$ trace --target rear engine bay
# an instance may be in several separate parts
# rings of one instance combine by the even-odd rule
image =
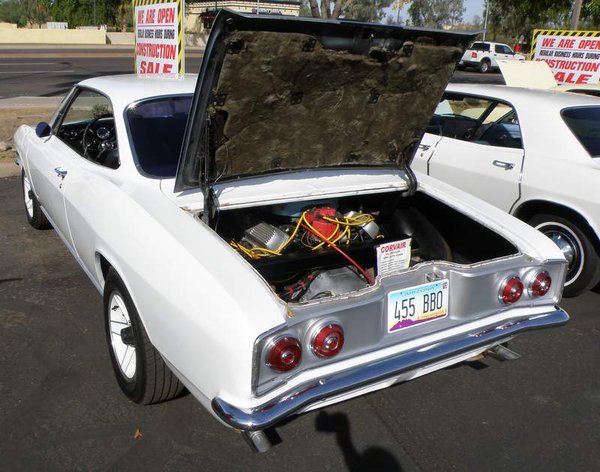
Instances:
[[[444,261],[462,264],[470,264],[515,254],[519,251],[510,243],[486,227],[420,191],[408,197],[399,192],[378,193],[220,211],[215,224],[216,231],[258,271],[280,298],[287,302],[302,303],[339,296],[360,290],[374,284],[378,277],[395,274],[421,263],[429,261]]]

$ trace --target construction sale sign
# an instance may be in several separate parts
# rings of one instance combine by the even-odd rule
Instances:
[[[133,8],[136,40],[135,49],[135,70],[138,75],[152,75],[175,76],[183,77],[184,69],[183,30],[182,26],[183,20],[183,0],[133,0]]]
[[[532,60],[545,61],[552,71],[557,82],[563,84],[594,84],[600,82],[600,31],[550,30],[534,30],[532,46]]]

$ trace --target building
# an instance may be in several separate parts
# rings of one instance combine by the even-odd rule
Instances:
[[[301,1],[287,0],[199,0],[192,3],[187,3],[185,7],[185,30],[189,32],[203,33],[211,27],[216,12],[221,9],[225,8],[243,13],[258,14],[256,13],[265,14],[299,16]]]

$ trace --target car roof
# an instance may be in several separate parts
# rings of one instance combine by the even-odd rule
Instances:
[[[461,93],[501,99],[509,102],[516,106],[529,106],[533,105],[546,107],[550,106],[555,109],[562,109],[568,107],[589,105],[600,106],[600,98],[581,94],[569,93],[551,90],[544,90],[519,87],[511,87],[503,85],[475,84],[460,84],[452,83],[447,86],[446,91],[451,92]]]
[[[197,74],[185,74],[183,78],[149,77],[140,77],[134,74],[128,74],[126,75],[120,75],[104,76],[87,79],[82,81],[78,85],[94,89],[106,95],[111,101],[114,109],[123,108],[133,102],[152,97],[172,95],[189,94],[193,94],[197,79]]]

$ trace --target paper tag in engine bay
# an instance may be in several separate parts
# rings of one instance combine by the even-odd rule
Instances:
[[[381,277],[395,273],[408,268],[409,266],[411,255],[411,238],[382,244],[376,247],[377,255],[377,272],[379,277]]]

